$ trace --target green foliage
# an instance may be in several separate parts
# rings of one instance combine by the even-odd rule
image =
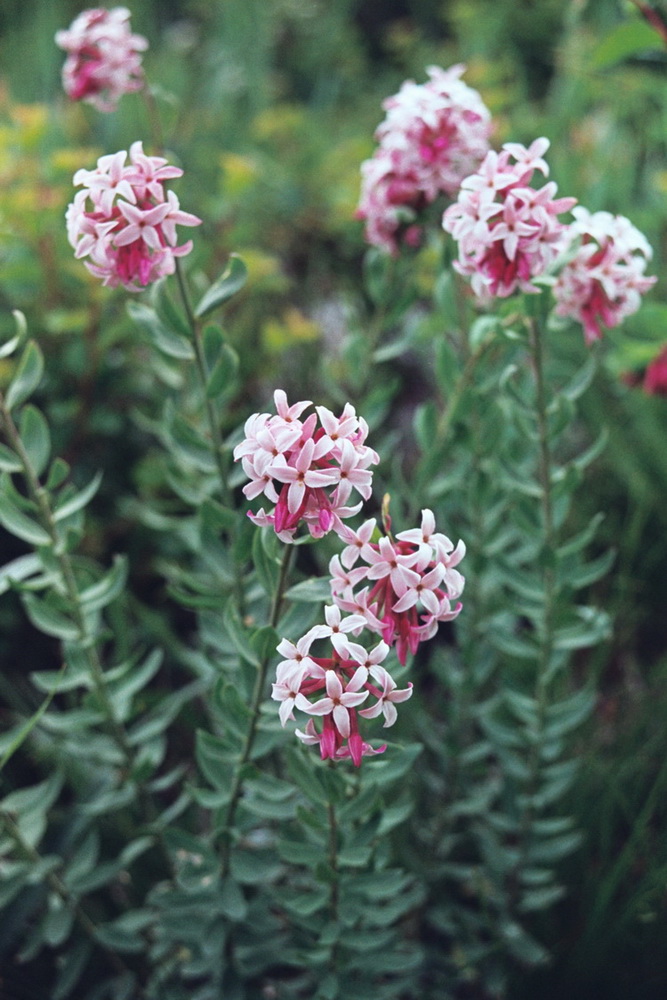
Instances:
[[[545,396],[540,403],[531,333],[511,300],[492,317],[475,312],[435,229],[422,248],[393,259],[362,248],[356,209],[359,163],[370,154],[382,100],[429,64],[469,63],[466,79],[481,90],[497,121],[494,142],[550,136],[554,177],[563,193],[633,218],[657,250],[651,273],[661,273],[664,238],[664,56],[659,33],[620,5],[457,1],[445,6],[410,2],[399,20],[388,5],[231,1],[227,4],[139,5],[132,22],[152,40],[146,62],[170,150],[186,169],[187,203],[206,220],[188,268],[131,302],[98,286],[73,257],[62,226],[74,171],[147,134],[140,97],[126,98],[115,116],[98,116],[55,97],[60,60],[51,35],[77,13],[42,3],[0,14],[0,50],[12,85],[0,95],[0,292],[7,309],[0,319],[0,523],[4,531],[0,582],[3,646],[0,827],[0,963],[9,993],[35,981],[43,998],[338,998],[589,996],[646,1000],[645,983],[664,979],[664,732],[657,723],[664,698],[664,403],[620,382],[619,375],[644,368],[665,341],[663,292],[593,352],[565,322],[543,329]],[[394,532],[413,526],[427,505],[447,531],[466,540],[464,609],[456,625],[422,648],[411,668],[415,691],[385,752],[356,769],[323,763],[281,726],[268,695],[279,638],[304,634],[329,598],[330,539],[298,547],[288,576],[281,542],[250,524],[232,456],[243,422],[277,387],[335,408],[350,400],[371,425],[371,443],[381,455],[375,496],[390,492]]]

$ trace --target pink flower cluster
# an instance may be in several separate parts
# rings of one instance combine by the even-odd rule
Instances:
[[[650,395],[656,395],[667,396],[667,345],[662,348],[658,355],[650,362],[646,369],[642,384],[643,391]]]
[[[528,148],[516,143],[506,143],[500,153],[490,150],[477,172],[463,180],[457,201],[444,212],[443,226],[459,243],[459,255],[453,266],[461,273],[470,277],[474,293],[483,300],[493,297],[507,297],[518,289],[528,293],[540,291],[531,281],[544,274],[563,248],[567,227],[558,220],[558,214],[572,209],[576,200],[572,198],[555,199],[556,185],[552,181],[537,190],[529,185],[536,170],[547,176],[548,168],[543,156],[549,146],[547,138],[539,138]]]
[[[266,514],[263,508],[256,514],[248,514],[258,526],[272,525],[282,541],[291,542],[300,523],[304,523],[313,537],[320,537],[332,529],[340,531],[343,519],[358,513],[362,503],[347,506],[353,489],[365,500],[371,495],[372,474],[370,467],[379,461],[378,454],[364,443],[368,433],[368,426],[348,402],[339,418],[324,406],[316,406],[316,411],[302,421],[301,414],[311,405],[311,401],[301,401],[289,406],[284,390],[273,393],[277,414],[255,413],[245,422],[245,439],[234,449],[234,458],[241,461],[250,482],[242,490],[249,499],[264,494],[275,507]]]
[[[350,757],[358,767],[362,757],[382,752],[386,747],[374,748],[360,735],[358,715],[369,720],[383,714],[385,728],[393,725],[397,717],[396,705],[411,697],[412,685],[399,689],[384,661],[393,645],[403,667],[409,652],[415,653],[420,642],[433,638],[440,622],[454,619],[461,609],[461,603],[452,604],[464,588],[464,579],[456,567],[466,552],[462,541],[455,547],[445,535],[436,532],[433,513],[425,508],[419,528],[398,533],[395,539],[378,535],[375,519],[367,520],[356,533],[343,525],[338,534],[347,543],[340,556],[334,556],[330,564],[331,584],[334,604],[325,608],[325,624],[313,626],[296,644],[284,638],[277,648],[283,659],[278,666],[272,697],[281,703],[279,713],[283,727],[296,710],[324,719],[319,731],[313,718],[296,734],[305,744],[318,745],[322,759]],[[364,629],[382,638],[370,651],[354,640]],[[324,658],[311,654],[311,648],[317,640],[325,640],[332,648]],[[368,707],[359,708],[371,696],[374,700]],[[312,695],[324,694],[313,703]]]
[[[130,11],[123,6],[108,10],[100,8],[84,11],[74,20],[69,29],[57,31],[55,38],[57,45],[68,53],[62,72],[63,86],[68,96],[74,100],[84,100],[104,112],[114,111],[120,98],[125,94],[139,90],[145,85],[140,53],[148,48],[148,42],[143,36],[132,34],[129,27]]]
[[[455,547],[448,537],[436,531],[434,515],[430,509],[423,509],[420,527],[397,533],[395,539],[383,535],[376,542],[376,519],[367,520],[356,533],[345,526],[338,534],[347,543],[340,556],[333,556],[329,566],[333,599],[340,609],[362,616],[365,627],[381,636],[387,644],[396,646],[399,661],[404,665],[409,652],[415,653],[420,642],[431,639],[437,631],[438,623],[455,619],[463,606],[457,600],[463,591],[464,579],[456,567],[465,555],[465,544],[460,540]]]
[[[78,170],[74,177],[74,184],[83,186],[69,206],[66,215],[68,237],[78,259],[88,257],[84,262],[89,271],[103,280],[104,285],[115,287],[121,284],[130,291],[136,291],[175,270],[175,258],[188,254],[192,248],[192,240],[177,246],[176,225],[195,226],[202,222],[199,218],[180,209],[178,198],[172,191],[165,191],[164,182],[182,175],[182,170],[169,164],[165,158],[143,154],[142,142],[135,142],[130,148],[130,162],[126,163],[128,154],[124,151],[100,157],[94,170]]]
[[[373,157],[362,164],[362,188],[357,217],[366,221],[366,238],[368,242],[392,253],[397,251],[399,235],[406,243],[417,244],[421,238],[420,227],[414,224],[420,211],[442,194],[454,196],[463,178],[476,169],[489,148],[490,114],[477,91],[469,87],[460,79],[465,67],[458,65],[445,70],[435,67],[428,67],[429,82],[422,85],[406,80],[398,93],[382,103],[388,115],[375,132],[379,145]]]
[[[638,310],[642,296],[658,279],[644,275],[645,269],[653,251],[644,236],[627,218],[602,211],[592,214],[581,206],[573,210],[574,221],[568,229],[568,235],[572,249],[580,244],[561,270],[553,289],[557,301],[556,312],[559,316],[572,317],[583,325],[586,342],[589,344],[602,337],[601,323],[609,328],[619,325],[625,318]]]
[[[407,700],[412,695],[412,685],[400,690],[383,664],[390,647],[382,640],[370,651],[345,634],[364,627],[364,619],[354,614],[342,621],[337,607],[326,607],[325,612],[327,624],[314,626],[295,644],[284,638],[277,648],[283,659],[278,665],[271,698],[281,703],[279,713],[283,726],[294,717],[294,709],[322,719],[322,731],[318,731],[311,717],[304,731],[296,729],[296,734],[306,745],[318,745],[322,759],[351,758],[355,766],[360,766],[362,757],[382,753],[386,747],[374,748],[361,738],[357,715],[370,718],[383,714],[385,727],[392,726],[397,717],[396,704]],[[315,656],[310,653],[313,641],[326,638],[330,647],[329,656]],[[360,705],[367,702],[369,696],[375,700],[369,707],[357,710]],[[308,700],[313,696],[323,695],[314,701]]]

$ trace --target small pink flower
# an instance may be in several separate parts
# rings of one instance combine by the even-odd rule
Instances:
[[[361,709],[359,714],[365,718],[373,718],[382,713],[385,719],[384,728],[392,726],[396,722],[397,716],[396,704],[404,702],[412,696],[412,683],[409,683],[407,689],[398,689],[396,683],[388,672],[383,668],[376,668],[374,675],[375,679],[382,685],[382,692],[374,705],[366,709]]]
[[[355,766],[360,766],[363,757],[381,752],[384,748],[375,749],[363,739],[360,733],[357,708],[371,697],[378,699],[399,702],[409,697],[409,692],[393,694],[397,687],[383,664],[390,648],[382,641],[369,651],[348,638],[354,616],[342,620],[330,607],[327,614],[328,626],[316,625],[295,644],[283,639],[278,648],[282,654],[291,653],[291,658],[278,664],[272,698],[280,703],[279,713],[283,726],[296,710],[321,719],[321,731],[317,730],[311,717],[304,731],[296,729],[296,736],[307,745],[318,745],[321,759],[351,758]],[[326,640],[332,648],[330,656],[311,656],[309,650],[314,639]],[[384,718],[392,717],[392,707],[388,707]],[[296,663],[296,650],[302,650],[301,659]],[[374,716],[385,709],[381,704]]]
[[[333,601],[342,609],[365,616],[366,628],[381,635],[386,644],[395,645],[400,663],[405,664],[409,652],[415,653],[420,643],[433,637],[440,622],[453,620],[461,610],[461,603],[455,603],[463,590],[465,580],[456,568],[465,554],[465,545],[461,541],[455,546],[446,536],[436,531],[433,513],[426,508],[422,513],[421,527],[399,533],[394,540],[385,536],[375,542],[371,541],[372,532],[366,528],[362,545],[358,546],[362,529],[358,534],[348,531],[343,537],[357,560],[361,559],[365,565],[357,565],[345,572],[338,556],[333,557],[329,565]],[[363,582],[368,585],[357,591],[355,586]]]
[[[319,716],[332,715],[334,723],[338,731],[343,738],[348,738],[350,734],[350,718],[349,709],[356,707],[368,698],[368,691],[360,690],[367,680],[368,672],[365,667],[358,667],[344,688],[338,675],[334,670],[328,670],[326,674],[326,688],[327,696],[308,706],[307,710],[308,714]]]
[[[601,324],[609,328],[617,326],[627,317],[639,309],[642,296],[658,279],[644,275],[647,262],[652,258],[652,249],[642,234],[624,216],[613,216],[607,212],[591,213],[579,206],[573,212],[575,220],[568,230],[569,246],[573,248],[580,244],[561,271],[553,288],[557,303],[556,310],[557,315],[573,317],[583,325],[586,343],[590,344],[602,336]]]
[[[115,287],[121,284],[130,291],[137,291],[175,270],[175,258],[189,253],[192,248],[191,240],[177,246],[176,225],[195,226],[202,222],[197,217],[181,210],[176,195],[162,189],[162,180],[183,175],[179,167],[165,167],[166,161],[160,157],[149,157],[144,154],[141,142],[135,142],[130,149],[130,164],[126,163],[128,154],[124,151],[101,157],[95,170],[78,170],[74,177],[74,184],[85,188],[76,194],[66,213],[68,238],[77,258],[88,258],[84,262],[89,271],[102,279],[104,285]]]
[[[650,395],[656,395],[667,396],[667,345],[660,352],[649,364],[646,369],[643,380],[642,385],[644,392]]]
[[[446,71],[436,67],[428,67],[429,81],[422,85],[406,80],[399,92],[382,103],[388,115],[375,132],[379,145],[373,158],[362,163],[362,190],[357,216],[366,221],[366,238],[368,242],[393,254],[397,251],[399,238],[411,245],[419,245],[421,238],[420,226],[414,224],[421,210],[442,194],[454,196],[463,178],[476,169],[487,151],[490,131],[490,114],[479,94],[460,80],[465,67],[457,64]]]
[[[342,531],[342,521],[358,512],[360,505],[347,506],[353,489],[364,499],[370,494],[372,475],[369,466],[379,461],[377,454],[364,443],[369,429],[348,403],[339,419],[322,406],[302,420],[301,416],[311,402],[303,401],[289,406],[284,390],[277,390],[274,396],[277,414],[255,414],[245,422],[245,439],[234,449],[234,458],[241,461],[250,481],[244,488],[244,494],[250,498],[263,494],[275,505],[271,512],[248,513],[254,523],[263,526],[271,524],[281,540],[292,541],[299,525],[304,522],[313,537],[320,537],[330,531]]]
[[[567,198],[555,199],[556,185],[550,182],[539,189],[529,187],[534,171],[549,172],[542,155],[549,146],[547,138],[535,140],[529,149],[514,143],[505,144],[501,153],[489,152],[477,172],[463,180],[457,201],[444,212],[443,227],[457,240],[459,255],[453,267],[470,278],[473,290],[480,299],[509,296],[519,289],[525,292],[539,292],[532,280],[544,274],[556,259],[564,244],[566,228],[558,219],[559,214],[572,208],[576,199]]]
[[[62,72],[63,86],[68,96],[74,100],[82,100],[105,112],[114,111],[120,98],[125,94],[139,90],[145,85],[140,53],[148,48],[148,41],[142,36],[131,33],[129,25],[130,11],[123,6],[107,10],[99,8],[84,11],[74,20],[69,29],[58,31],[55,36],[56,44],[68,53]]]

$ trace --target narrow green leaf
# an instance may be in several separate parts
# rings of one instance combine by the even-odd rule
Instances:
[[[54,520],[57,522],[63,520],[72,514],[85,507],[97,492],[102,480],[102,473],[98,471],[88,485],[77,493],[56,506],[54,510]]]
[[[28,341],[20,360],[17,371],[9,386],[6,395],[6,403],[9,410],[11,410],[25,401],[38,386],[43,374],[44,366],[43,356],[40,349],[34,341]]]
[[[206,392],[208,398],[214,398],[234,384],[234,380],[240,363],[238,354],[231,346],[225,343],[222,347],[219,358],[209,376]]]
[[[456,383],[461,371],[461,363],[449,341],[443,335],[435,342],[435,360],[434,373],[440,389],[447,397]]]
[[[191,333],[186,319],[175,305],[169,293],[169,284],[167,278],[162,278],[153,284],[151,290],[151,302],[164,327],[189,340]]]
[[[606,575],[615,561],[616,555],[615,550],[609,550],[597,558],[581,566],[569,569],[564,577],[564,582],[566,582],[575,589],[584,588],[601,579]]]
[[[303,581],[289,588],[285,595],[287,599],[294,602],[315,603],[327,602],[331,600],[331,586],[329,577],[315,577]]]
[[[254,631],[250,639],[250,643],[257,654],[258,658],[261,664],[275,656],[277,660],[276,648],[280,641],[280,638],[275,629],[268,625],[260,628]]]
[[[58,973],[54,987],[51,994],[52,1000],[64,1000],[71,996],[85,970],[92,953],[93,947],[92,943],[86,938],[80,938],[74,945],[63,954],[61,963],[58,968]]]
[[[592,67],[597,70],[607,68],[631,56],[650,50],[661,49],[659,36],[649,24],[642,20],[625,21],[614,28],[594,49],[591,60]]]
[[[10,589],[13,584],[18,583],[40,572],[43,567],[42,560],[36,554],[28,554],[23,556],[18,557],[0,568],[0,596]]]
[[[250,709],[239,693],[237,685],[229,682],[224,678],[220,678],[216,684],[214,692],[214,705],[219,711],[225,729],[229,728],[240,737],[245,737],[247,733],[249,720],[251,715]]]
[[[49,545],[53,542],[48,532],[35,521],[17,508],[6,495],[0,493],[0,522],[10,533],[32,545],[38,546]]]
[[[27,738],[32,730],[39,722],[51,701],[58,688],[57,682],[37,711],[33,715],[20,729],[0,759],[0,772],[2,771],[9,760]],[[58,675],[62,678],[65,668],[65,664]]]
[[[200,771],[209,783],[216,789],[225,793],[225,802],[227,798],[227,793],[230,792],[234,761],[237,757],[239,750],[232,749],[229,743],[214,735],[203,730],[198,730],[196,736],[195,755]]]
[[[28,616],[35,627],[45,634],[64,640],[76,640],[81,638],[81,631],[77,623],[60,611],[52,607],[46,599],[38,598],[34,594],[24,593],[22,599]]]
[[[48,491],[54,490],[64,483],[70,472],[70,465],[60,457],[56,457],[50,467],[45,486]]]
[[[123,723],[130,717],[133,697],[147,685],[160,668],[163,658],[163,651],[158,649],[153,651],[142,664],[128,669],[124,676],[108,685],[109,692],[117,718]]]
[[[267,595],[271,598],[275,592],[279,575],[280,559],[275,532],[256,531],[253,538],[252,549],[252,559],[258,579]]]
[[[0,471],[9,472],[9,473],[21,471],[23,467],[22,463],[18,456],[8,447],[4,444],[0,444]]]
[[[34,471],[39,477],[45,468],[49,459],[51,448],[51,442],[49,428],[46,420],[42,413],[33,405],[26,405],[21,411],[19,425],[20,434]]]
[[[231,254],[227,267],[220,278],[206,291],[195,310],[195,316],[200,319],[207,315],[226,302],[244,286],[247,280],[247,269],[241,258],[235,254]]]
[[[259,668],[261,664],[261,660],[251,643],[248,629],[243,625],[236,611],[230,602],[225,609],[222,618],[222,623],[225,630],[235,647],[242,657],[255,667]]]
[[[154,346],[163,353],[178,360],[193,360],[195,356],[194,348],[188,339],[165,325],[154,310],[142,303],[131,301],[126,304],[130,316],[148,335]]]
[[[108,605],[122,593],[125,587],[127,578],[127,560],[125,556],[115,555],[113,561],[112,568],[102,576],[102,578],[82,591],[80,595],[80,601],[87,611],[96,611]]]

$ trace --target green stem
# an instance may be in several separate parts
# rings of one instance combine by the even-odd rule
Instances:
[[[529,321],[530,342],[535,380],[536,417],[538,436],[538,474],[541,488],[540,495],[543,534],[542,555],[545,561],[542,578],[543,588],[543,612],[538,635],[540,649],[534,688],[534,697],[536,705],[536,732],[532,733],[526,789],[528,802],[525,807],[521,827],[521,840],[522,848],[519,869],[525,864],[531,828],[536,808],[529,802],[538,790],[542,736],[546,722],[549,688],[554,647],[554,617],[556,597],[556,579],[553,565],[555,542],[551,473],[552,459],[547,410],[548,403],[544,371],[544,357],[541,331],[536,319],[532,317]]]
[[[125,732],[116,717],[113,705],[107,689],[104,673],[98,654],[95,635],[90,630],[86,615],[81,605],[80,596],[71,560],[61,537],[44,488],[41,484],[3,396],[0,393],[0,417],[7,440],[20,459],[28,494],[37,509],[42,525],[51,539],[53,551],[61,572],[67,598],[79,632],[81,648],[85,651],[96,693],[103,707],[114,739],[122,751],[126,760],[130,760],[131,752]]]
[[[159,111],[155,96],[147,80],[146,80],[141,92],[142,97],[147,111],[151,136],[151,141],[156,155],[162,155],[164,152],[165,143]]]
[[[231,835],[243,786],[243,771],[251,756],[258,727],[261,705],[264,697],[268,667],[273,654],[269,653],[263,659],[258,668],[250,709],[251,715],[243,747],[232,782],[225,826],[225,833],[221,850],[221,870],[223,877],[227,874],[230,860],[231,842]],[[276,628],[281,614],[285,589],[292,557],[293,545],[287,544],[284,549],[279,578],[274,596],[269,623],[272,628]]]
[[[330,800],[327,805],[329,829],[329,848],[328,859],[332,872],[332,876],[330,888],[330,913],[332,922],[338,921],[339,895],[338,841],[338,829],[334,803]]]
[[[88,938],[95,944],[102,949],[114,971],[118,975],[125,975],[130,971],[123,961],[110,949],[99,940],[95,923],[82,906],[72,895],[58,875],[51,870],[45,876],[45,881],[52,892],[54,892],[73,913],[77,922]],[[8,833],[14,842],[18,853],[22,858],[34,865],[41,863],[43,859],[39,852],[32,846],[26,842],[18,825],[11,814],[5,810],[0,810],[0,818]]]
[[[103,708],[110,734],[123,754],[126,773],[131,771],[134,754],[123,725],[117,718],[97,648],[97,638],[90,627],[80,599],[80,595],[72,563],[64,541],[61,537],[46,492],[40,481],[2,394],[0,394],[0,420],[8,442],[21,461],[28,495],[37,509],[41,523],[51,539],[53,552],[60,569],[67,599],[79,631],[79,644],[85,654],[96,694]],[[145,822],[149,825],[154,823],[158,815],[154,802],[142,785],[138,785],[140,802]],[[166,864],[171,868],[171,861],[161,831],[156,831],[156,837]]]
[[[460,404],[471,382],[478,363],[483,355],[490,345],[492,341],[484,341],[468,356],[447,403],[440,415],[432,443],[428,461],[422,461],[415,487],[411,492],[413,498],[410,516],[414,518],[425,501],[424,493],[427,483],[432,477],[434,470],[434,461],[439,455],[447,439]]]
[[[214,458],[216,463],[220,483],[221,495],[224,501],[228,495],[227,475],[223,455],[224,450],[218,414],[212,400],[207,396],[207,387],[208,381],[201,329],[193,310],[187,286],[179,260],[177,259],[175,272],[181,298],[191,332],[195,353],[196,365],[201,387],[204,397],[209,431],[213,445]]]

